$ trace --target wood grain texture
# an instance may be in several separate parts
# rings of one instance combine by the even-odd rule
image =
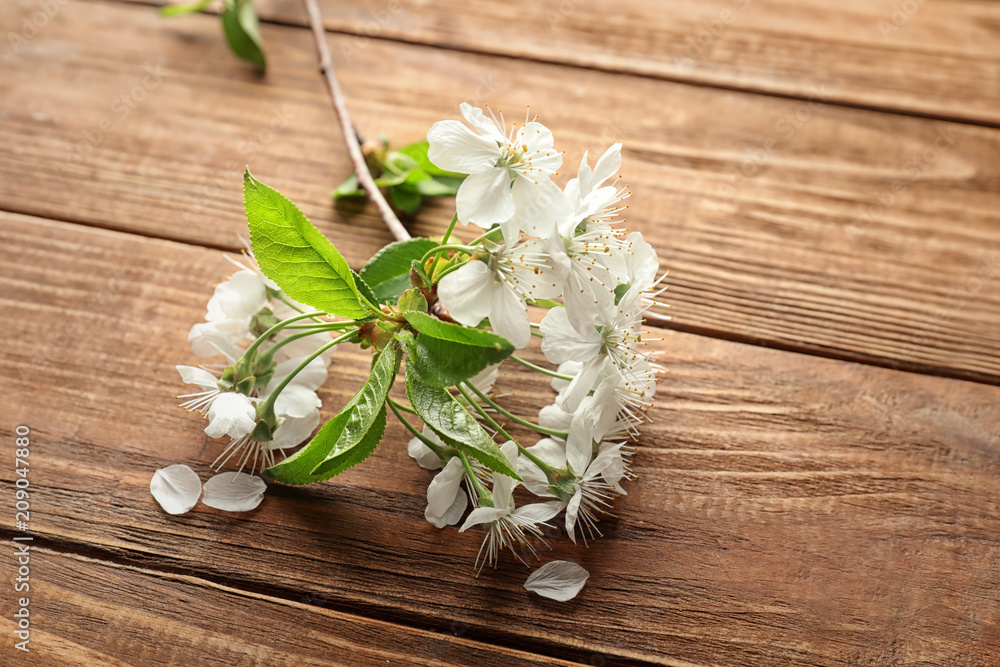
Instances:
[[[29,609],[32,623],[29,654],[22,654],[17,664],[58,665],[332,665],[381,667],[406,663],[440,667],[489,664],[569,666],[567,662],[482,644],[445,633],[437,633],[327,610],[318,606],[234,588],[185,575],[138,568],[35,547],[31,552],[32,578]],[[10,605],[5,596],[6,612],[0,626],[8,636],[14,636]]]
[[[356,120],[365,136],[384,132],[400,142],[418,139],[435,120],[453,116],[460,100],[501,100],[518,110],[530,102],[566,148],[566,172],[573,172],[584,150],[599,152],[615,139],[624,142],[625,174],[633,192],[628,222],[651,240],[672,275],[669,299],[678,329],[788,349],[1000,384],[1000,217],[1000,131],[608,74],[375,41],[339,67]],[[0,208],[219,247],[237,247],[236,236],[245,232],[239,177],[247,140],[266,130],[275,109],[290,108],[290,122],[249,160],[255,175],[294,199],[338,244],[355,267],[390,238],[369,210],[331,208],[328,191],[350,170],[313,64],[312,46],[304,29],[264,26],[273,65],[262,82],[226,52],[214,16],[199,15],[168,23],[141,6],[71,1],[0,75],[6,119],[0,127]],[[163,82],[79,166],[69,169],[60,183],[51,171],[109,112],[111,102],[141,81],[145,64],[162,64]],[[413,233],[441,233],[451,215],[449,201],[423,211]],[[20,14],[15,4],[0,9],[13,22]]]
[[[321,4],[328,29],[352,35],[342,41],[341,52],[351,56],[373,39],[405,41],[479,53],[496,54],[684,82],[807,99],[821,88],[837,104],[889,110],[1000,125],[1000,24],[990,3],[967,0],[925,3],[890,0],[709,0],[670,2],[643,0],[624,3],[611,0],[518,0],[502,3],[471,3],[458,0],[366,0],[348,3],[327,0]],[[305,17],[298,0],[257,0],[258,11],[264,19],[302,25]]]
[[[191,361],[184,341],[188,324],[200,318],[212,286],[228,268],[216,251],[4,213],[0,220],[0,298],[7,320],[7,352],[0,361],[0,421],[5,438],[18,422],[32,427],[33,531],[43,543],[143,567],[205,578],[223,585],[437,632],[463,627],[467,639],[590,664],[743,665],[990,665],[1000,650],[1000,611],[994,601],[1000,578],[1000,388],[794,354],[680,333],[663,332],[669,368],[635,459],[636,480],[605,527],[606,537],[584,550],[553,534],[555,550],[542,558],[579,561],[592,576],[577,600],[562,606],[521,590],[527,572],[510,561],[477,579],[471,573],[479,536],[435,529],[422,519],[427,473],[408,460],[403,429],[392,423],[384,443],[365,464],[328,483],[306,488],[274,487],[256,512],[234,517],[202,506],[182,517],[165,516],[147,491],[152,470],[183,460],[205,474],[219,447],[203,435],[201,422],[172,405],[179,387],[172,366]],[[324,409],[331,414],[360,382],[368,363],[366,354],[343,349],[334,356],[335,381],[323,388]],[[517,369],[502,377],[498,391],[517,390],[512,402],[523,413],[552,399],[550,389]],[[9,491],[13,472],[0,468],[0,480]]]

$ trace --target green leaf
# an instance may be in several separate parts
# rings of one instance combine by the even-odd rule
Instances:
[[[427,300],[420,290],[414,288],[404,291],[397,303],[397,309],[404,315],[409,312],[413,312],[426,313],[428,308]]]
[[[404,184],[389,188],[390,198],[398,209],[406,213],[413,215],[418,211],[422,203],[422,197],[418,191],[412,186]]]
[[[402,147],[398,152],[407,155],[413,159],[421,170],[434,177],[448,177],[464,180],[465,175],[454,172],[446,171],[438,167],[429,160],[428,153],[429,143],[426,141],[421,141]]]
[[[491,365],[500,363],[514,352],[514,347],[505,339],[490,332],[445,322],[421,312],[403,312],[409,323],[419,334],[408,350],[410,360],[423,380],[434,387],[449,387],[466,380]]]
[[[209,5],[214,0],[196,0],[198,1],[180,5],[170,5],[164,6],[159,9],[159,13],[163,16],[172,17],[201,11]]]
[[[429,289],[431,287],[432,283],[420,259],[414,259],[411,263],[411,269],[421,280],[425,289]]]
[[[247,169],[244,181],[244,195],[246,215],[254,253],[263,273],[274,281],[291,298],[326,312],[349,318],[360,318],[370,313],[360,294],[351,269],[332,243],[322,235],[292,202],[270,187],[256,180]]]
[[[450,196],[457,194],[457,186],[453,187],[434,178],[429,177],[426,179],[420,180],[415,183],[416,190],[423,196],[433,197]]]
[[[466,454],[475,458],[492,470],[509,476],[517,480],[521,479],[490,436],[465,408],[445,389],[432,386],[424,382],[412,363],[406,363],[406,390],[411,404],[423,421],[429,427],[447,444]]]
[[[401,353],[397,345],[391,343],[380,355],[374,364],[371,375],[362,388],[342,410],[339,414],[324,425],[310,443],[280,463],[266,470],[265,474],[277,481],[289,484],[307,484],[325,480],[363,461],[372,453],[384,434],[386,415],[385,399],[398,370]]]
[[[360,188],[356,174],[352,172],[332,193],[333,198],[362,197],[366,197],[366,192]]]
[[[395,242],[386,246],[370,259],[362,269],[360,275],[371,287],[379,302],[395,302],[411,285],[409,274],[413,260],[421,260],[424,255],[438,245],[429,239],[419,237],[403,241]]]
[[[266,69],[266,61],[258,24],[258,19],[251,0],[226,0],[220,16],[224,32],[231,48],[238,57],[251,63],[262,69]]]
[[[373,305],[378,303],[377,297],[372,289],[357,272],[352,270],[351,272],[359,292],[363,298]]]

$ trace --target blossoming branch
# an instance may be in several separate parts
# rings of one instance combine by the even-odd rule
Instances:
[[[561,522],[571,540],[589,541],[599,534],[596,524],[629,479],[633,447],[662,371],[642,329],[644,312],[659,307],[663,281],[655,251],[638,232],[627,232],[620,217],[631,194],[620,182],[621,144],[612,145],[592,165],[585,154],[575,177],[560,188],[552,179],[564,161],[548,128],[531,118],[507,128],[502,116],[463,103],[464,122],[446,119],[431,126],[421,161],[464,177],[457,189],[456,214],[442,239],[415,238],[386,245],[355,274],[337,250],[290,201],[246,172],[244,194],[252,251],[210,299],[205,320],[192,326],[188,341],[202,365],[177,367],[183,381],[197,389],[181,397],[182,407],[205,416],[208,436],[228,438],[212,468],[233,467],[205,484],[204,503],[239,512],[258,506],[266,486],[261,478],[294,485],[321,482],[365,461],[382,441],[389,411],[412,433],[407,451],[421,467],[437,471],[428,486],[425,518],[434,525],[483,532],[475,568],[496,564],[504,547],[523,562],[543,539],[542,527]],[[321,403],[315,391],[324,383],[336,346],[346,344],[372,350],[371,375],[342,410],[319,429]],[[518,364],[547,377],[556,398],[533,414],[515,414],[493,389],[501,363]],[[194,507],[203,489],[187,466],[171,466],[155,474],[151,490],[168,512],[179,513]],[[531,583],[540,591],[567,586],[583,586],[575,565],[561,564]],[[536,339],[551,368],[533,364],[520,353]],[[407,403],[388,396],[399,375],[405,383]],[[529,306],[548,310],[540,324],[532,323]],[[506,430],[509,422],[535,437],[519,439]],[[514,500],[519,486],[536,499],[528,504]],[[458,222],[477,230],[459,239]]]

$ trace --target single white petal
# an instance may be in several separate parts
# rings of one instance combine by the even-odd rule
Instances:
[[[529,576],[525,583],[524,588],[547,598],[562,602],[573,599],[582,589],[589,577],[589,573],[582,567],[574,563],[563,561],[553,561],[544,565]]]
[[[584,363],[580,371],[569,384],[564,391],[556,400],[557,405],[567,412],[576,412],[580,404],[593,388],[597,377],[609,362],[606,356],[602,355]]]
[[[527,179],[517,179],[510,190],[517,210],[512,218],[512,226],[536,237],[546,238],[555,233],[572,217],[573,210],[570,201],[564,193],[546,176],[537,182]]]
[[[315,409],[321,407],[322,403],[315,391],[290,382],[279,394],[275,402],[275,412],[280,417],[304,417]]]
[[[489,170],[471,174],[462,182],[457,193],[456,203],[459,220],[465,223],[472,223],[484,228],[506,221],[514,215],[516,208],[511,191],[509,174],[506,168],[498,167]]]
[[[582,476],[586,470],[593,454],[594,428],[595,417],[594,412],[582,405],[580,409],[574,415],[569,431],[566,446],[567,462],[575,474]]]
[[[423,468],[430,470],[436,470],[442,468],[442,464],[437,454],[418,438],[414,437],[408,442],[408,454]],[[433,441],[437,438],[431,430],[425,427],[423,430],[424,436]]]
[[[536,523],[543,523],[548,521],[555,517],[567,505],[562,501],[557,500],[538,503],[523,506],[517,509],[515,514],[520,517]]]
[[[491,522],[501,518],[509,514],[511,510],[484,506],[485,507],[478,507],[472,511],[458,532],[464,532],[471,527],[477,525]]]
[[[286,449],[298,446],[310,437],[320,423],[320,413],[318,408],[314,408],[307,414],[301,417],[290,417],[286,416],[274,432],[272,440],[261,444],[268,449]]]
[[[240,320],[247,320],[262,309],[267,303],[266,287],[258,272],[247,270],[242,270],[236,272],[228,279],[216,287],[215,292],[209,304],[209,312],[216,310],[212,302],[229,318]]]
[[[181,365],[174,366],[181,376],[183,382],[196,385],[206,390],[218,389],[218,379],[209,372],[201,368]]]
[[[491,118],[488,118],[480,108],[471,105],[464,102],[460,104],[460,111],[465,118],[480,135],[495,142],[504,142],[506,138],[504,133]]]
[[[573,329],[585,338],[594,332],[594,323],[600,311],[600,302],[599,293],[603,292],[608,297],[604,300],[613,302],[613,292],[600,284],[590,280],[592,272],[580,266],[581,260],[573,258],[572,262],[575,266],[565,275],[563,294],[566,314]]]
[[[453,503],[446,511],[439,515],[434,515],[430,514],[429,510],[425,508],[425,518],[433,525],[438,528],[444,528],[445,526],[457,524],[460,520],[466,509],[468,504],[468,496],[464,493],[458,493],[455,497]]]
[[[488,316],[492,308],[495,291],[494,274],[484,262],[474,260],[467,263],[460,268],[442,278],[438,285],[438,295],[452,319],[466,326],[475,326]]]
[[[592,325],[588,333],[581,333],[571,324],[566,308],[558,307],[550,310],[542,320],[540,330],[544,337],[541,344],[542,352],[551,363],[559,364],[568,361],[588,362],[595,358],[601,350],[603,340],[599,332]]]
[[[226,319],[214,322],[197,323],[192,326],[188,336],[188,340],[195,355],[202,357],[209,357],[221,353],[231,362],[236,360],[244,352],[237,346],[249,335],[247,322]]]
[[[659,262],[654,248],[645,240],[640,232],[633,232],[626,239],[623,245],[624,257],[627,268],[629,284],[633,286],[638,286],[640,290],[645,291],[650,289],[655,281],[659,268]]]
[[[529,313],[523,297],[516,293],[513,288],[504,284],[501,289],[496,290],[492,308],[490,314],[490,324],[495,333],[507,339],[515,348],[520,349],[528,345],[531,339],[531,330]]]
[[[212,437],[219,437],[227,435],[234,439],[239,439],[251,433],[256,425],[256,409],[247,396],[234,392],[223,392],[215,398],[206,416],[209,422],[205,429],[205,433]]]
[[[428,486],[427,493],[427,506],[425,515],[439,517],[453,505],[456,495],[461,494],[461,483],[465,476],[465,470],[461,459],[457,456],[451,458],[441,471],[432,480]]]
[[[551,404],[543,407],[539,412],[538,424],[543,427],[549,429],[564,431],[568,430],[572,421],[572,414],[565,411],[556,404]]]
[[[214,476],[205,483],[203,500],[204,504],[217,509],[233,512],[243,512],[255,509],[263,500],[266,484],[261,478],[240,472],[226,472]]]
[[[622,143],[616,143],[607,149],[607,150],[598,161],[593,170],[593,186],[601,186],[605,181],[613,176],[620,170],[622,161],[621,154]]]
[[[560,363],[556,371],[560,374],[574,377],[579,374],[583,366],[582,362],[570,361]],[[564,392],[569,385],[571,380],[567,380],[554,377],[550,382],[550,386],[558,393]],[[568,429],[568,421],[567,426]]]
[[[573,496],[568,502],[566,510],[566,529],[569,536],[575,545],[576,541],[575,532],[575,526],[582,498],[582,488],[578,485],[576,491]]]
[[[493,486],[492,490],[494,505],[499,508],[513,508],[513,490],[517,487],[518,483],[515,479],[506,475],[494,472],[493,477]],[[516,444],[512,441],[507,441],[499,447],[507,460],[512,466],[516,464],[518,452]]]
[[[198,475],[187,465],[176,464],[157,470],[150,480],[150,492],[166,513],[177,515],[188,512],[197,502],[202,490],[202,486]]]
[[[290,385],[296,385],[314,391],[325,383],[328,371],[327,364],[322,357],[317,357],[308,364],[291,380]],[[274,388],[297,367],[304,361],[305,357],[315,351],[317,347],[313,347],[310,352],[300,357],[287,359],[277,364],[273,376],[268,384],[268,388]]]
[[[435,123],[426,134],[429,143],[428,157],[431,162],[442,169],[459,173],[474,174],[494,168],[500,157],[500,149],[496,142],[478,135],[457,120],[443,120]]]

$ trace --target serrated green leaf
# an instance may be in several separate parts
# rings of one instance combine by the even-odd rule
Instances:
[[[251,0],[226,0],[220,16],[224,32],[231,48],[238,57],[251,63],[262,69],[266,69],[266,59],[260,34],[257,15]]]
[[[411,215],[416,213],[419,209],[422,203],[422,197],[419,192],[415,190],[415,186],[411,186],[404,183],[389,188],[390,197],[394,205],[400,210]]]
[[[492,333],[442,321],[421,312],[403,312],[412,327],[419,332],[412,345],[408,346],[409,359],[422,379],[430,385],[438,387],[449,387],[464,381],[490,366],[501,362],[513,353],[514,347],[505,339]]]
[[[360,197],[366,197],[367,193],[359,186],[357,175],[352,173],[332,192],[332,198]]]
[[[411,404],[426,425],[434,431],[445,443],[478,460],[490,469],[509,476],[517,480],[521,479],[490,436],[465,408],[447,390],[427,384],[412,363],[408,362],[406,368],[406,390]]]
[[[198,1],[180,5],[170,5],[164,6],[159,9],[159,13],[163,16],[172,17],[201,11],[209,5],[214,0],[196,0]]]
[[[415,258],[411,263],[411,269],[419,278],[422,282],[422,288],[430,288],[432,283],[427,273],[421,260]]]
[[[373,452],[384,432],[386,415],[385,400],[397,372],[401,353],[397,345],[391,344],[379,356],[366,383],[337,416],[327,422],[308,445],[278,464],[266,470],[264,474],[277,481],[290,484],[307,484],[325,480],[363,461]]]
[[[244,195],[246,214],[254,254],[263,273],[274,281],[289,297],[323,311],[344,317],[359,318],[369,314],[369,309],[364,302],[350,268],[331,242],[322,235],[292,202],[273,189],[257,180],[247,170],[244,181]]]
[[[405,290],[411,287],[409,273],[413,260],[419,260],[428,252],[438,246],[435,242],[425,238],[417,238],[396,242],[388,245],[371,258],[361,270],[360,275],[371,287],[379,302],[395,302]]]
[[[352,270],[351,273],[355,280],[356,287],[363,298],[373,305],[378,303],[377,297],[372,289],[362,277],[356,272]]]

